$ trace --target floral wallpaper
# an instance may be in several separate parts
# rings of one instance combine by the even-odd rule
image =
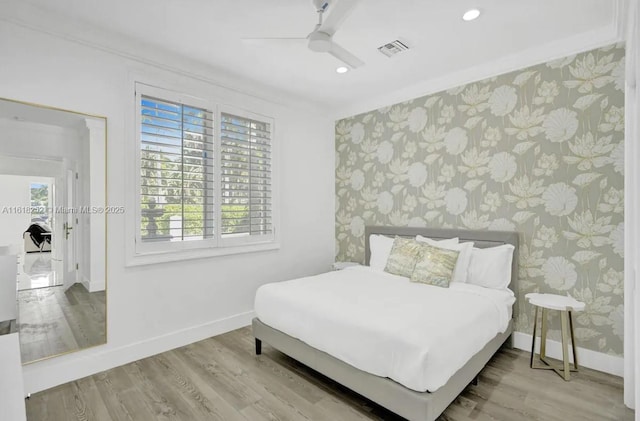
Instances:
[[[336,257],[338,261],[364,261],[364,225],[424,226],[517,231],[521,234],[520,259],[520,303],[527,292],[549,292],[572,296],[587,303],[586,311],[575,314],[575,334],[579,346],[616,355],[623,353],[623,273],[624,49],[622,45],[612,45],[412,100],[341,120],[336,123]],[[516,325],[518,331],[532,333],[532,306],[521,305]],[[559,332],[551,330],[549,337],[559,339]]]

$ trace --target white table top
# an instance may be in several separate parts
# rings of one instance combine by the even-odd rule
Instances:
[[[525,299],[533,305],[549,309],[565,311],[567,310],[572,311],[583,311],[585,307],[585,303],[577,300],[571,297],[563,296],[554,294],[538,293],[530,293],[525,295]]]

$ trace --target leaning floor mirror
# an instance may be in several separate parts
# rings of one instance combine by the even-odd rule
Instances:
[[[23,365],[29,363],[106,343],[106,211],[106,118],[82,113],[0,98],[0,266],[0,323],[7,323],[18,331]]]

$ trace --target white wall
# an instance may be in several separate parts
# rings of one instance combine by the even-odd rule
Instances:
[[[78,131],[74,129],[24,121],[16,121],[1,115],[0,122],[0,154],[4,156],[58,160],[66,158],[72,161],[79,161],[82,157],[81,141]]]
[[[266,99],[240,92],[247,87],[242,81],[222,87],[206,81],[217,79],[213,71],[194,78],[73,42],[53,37],[0,20],[0,96],[106,116],[108,120],[108,205],[124,205],[128,195],[134,195],[124,167],[131,161],[130,144],[135,141],[131,122],[134,116],[134,97],[132,75],[142,75],[152,81],[161,81],[209,96],[220,102],[267,114],[276,119],[277,141],[281,143],[280,196],[281,208],[280,249],[274,251],[126,268],[124,245],[135,233],[125,231],[125,215],[108,215],[107,273],[108,285],[108,345],[25,366],[25,390],[30,393],[247,324],[251,318],[255,289],[262,284],[321,272],[329,269],[334,253],[334,162],[333,121],[304,104],[290,103],[276,94]],[[180,58],[166,55],[162,62],[177,68],[183,63]]]
[[[88,291],[92,292],[104,290],[104,271],[102,271],[101,276],[92,283],[94,280],[90,270],[103,266],[103,256],[96,256],[96,252],[92,248],[90,230],[91,218],[96,219],[100,216],[83,213],[74,215],[78,222],[74,227],[78,244],[76,248],[76,258],[79,264],[78,281],[82,283]],[[91,142],[89,130],[85,128],[80,132],[81,142],[80,141],[81,154],[84,158],[79,161],[78,166],[79,181],[76,185],[77,192],[76,203],[77,206],[85,206],[90,205],[91,189],[91,169],[90,148]],[[92,257],[97,264],[91,265]],[[100,193],[100,189],[94,193],[96,194]],[[100,250],[102,255],[104,255],[104,250]],[[96,284],[100,284],[100,287],[96,288]],[[103,156],[100,157],[104,160]]]
[[[3,254],[0,254],[0,321],[4,322],[18,319],[17,302],[17,272],[18,262],[16,254]],[[13,253],[9,249],[7,253]],[[0,334],[0,339],[4,336]],[[4,378],[4,371],[0,370],[3,374]],[[0,360],[0,365],[3,363]]]
[[[13,213],[4,207],[30,207],[29,182],[27,177],[7,175],[0,175],[0,246],[5,245],[22,244],[22,233],[28,228],[31,218],[30,213]]]

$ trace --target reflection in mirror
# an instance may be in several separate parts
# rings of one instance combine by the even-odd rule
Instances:
[[[0,323],[15,319],[19,334],[22,362],[26,363],[106,343],[106,266],[105,217],[106,118],[10,100],[0,99],[0,265]]]

